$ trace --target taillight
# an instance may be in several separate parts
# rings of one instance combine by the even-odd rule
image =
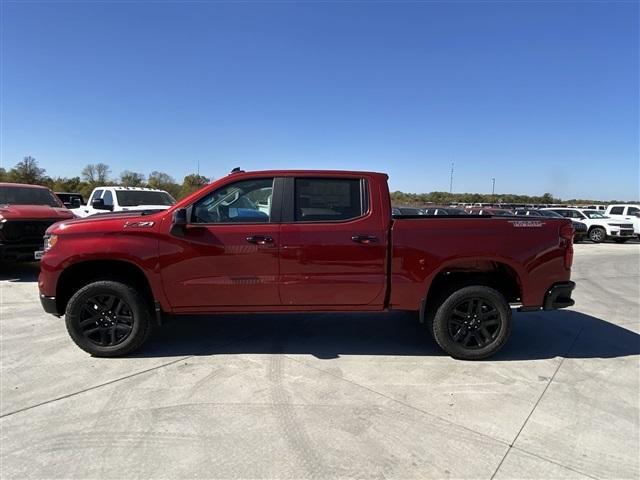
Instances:
[[[565,224],[567,225],[563,225],[560,229],[560,234],[561,238],[572,241],[575,233],[575,230],[572,224]]]
[[[560,229],[560,234],[561,240],[560,245],[565,248],[564,257],[564,265],[567,270],[571,268],[573,260],[573,256],[574,252],[573,247],[573,239],[575,232],[575,230],[572,224],[565,224]]]

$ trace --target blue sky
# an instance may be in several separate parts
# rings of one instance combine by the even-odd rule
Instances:
[[[28,153],[37,158],[50,175],[74,176],[88,163],[108,163],[115,175],[126,169],[143,172],[162,170],[180,179],[200,165],[201,173],[217,179],[237,165],[247,169],[274,168],[337,168],[388,171],[391,188],[414,192],[448,190],[450,162],[455,162],[454,192],[491,192],[491,178],[496,177],[496,192],[539,194],[549,192],[564,198],[635,199],[639,197],[638,83],[639,2],[315,2],[2,2],[1,164],[8,169]]]

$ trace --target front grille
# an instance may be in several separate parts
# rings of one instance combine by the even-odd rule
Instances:
[[[11,243],[37,241],[41,240],[49,226],[56,222],[52,220],[33,221],[29,220],[8,220],[0,224],[0,237],[7,243]]]
[[[609,225],[614,226],[627,229],[633,229],[633,224],[622,224],[612,223]]]

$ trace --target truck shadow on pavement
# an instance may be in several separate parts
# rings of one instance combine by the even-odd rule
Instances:
[[[147,346],[135,356],[141,357],[230,354],[309,354],[321,359],[332,359],[348,355],[421,356],[444,356],[424,326],[419,324],[413,315],[397,312],[369,314],[314,314],[189,316],[174,317],[156,331]],[[640,354],[640,335],[604,320],[575,311],[558,311],[554,312],[515,313],[512,335],[502,351],[489,360],[496,361],[532,360],[560,357],[575,358],[613,358]]]
[[[21,263],[7,262],[0,262],[0,281],[21,282],[36,282],[39,274],[39,262],[25,262]]]

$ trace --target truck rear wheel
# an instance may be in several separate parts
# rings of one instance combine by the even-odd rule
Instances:
[[[83,350],[97,357],[114,357],[128,354],[139,348],[148,338],[152,325],[150,311],[145,298],[129,285],[115,281],[96,281],[85,286],[76,292],[68,302],[65,314],[66,327],[73,341]]]
[[[511,329],[511,310],[504,296],[494,289],[484,286],[468,286],[453,292],[438,308],[432,322],[433,335],[439,346],[447,353],[456,359],[475,360],[486,358],[500,350],[510,335]]]

